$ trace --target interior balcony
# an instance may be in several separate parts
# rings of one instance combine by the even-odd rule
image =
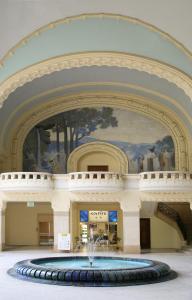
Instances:
[[[30,192],[46,192],[52,189],[53,184],[52,179],[52,174],[47,173],[33,172],[9,172],[7,173],[2,173],[0,176],[0,190],[4,192],[23,192],[21,191]]]
[[[122,175],[118,174],[119,173],[107,172],[75,172],[73,173],[69,173],[68,176],[68,190],[72,192],[115,192],[120,191],[124,188],[123,179]]]
[[[5,192],[23,192],[27,193],[38,192],[48,192],[55,189],[55,190],[60,189],[71,192],[103,192],[105,193],[116,192],[124,190],[137,190],[141,192],[163,192],[167,193],[178,192],[192,192],[192,173],[185,172],[161,171],[156,172],[146,172],[138,174],[122,174],[111,172],[77,172],[65,174],[54,174],[38,172],[14,172],[2,173],[0,176],[0,191]]]
[[[153,192],[192,192],[192,173],[187,172],[173,171],[159,171],[157,172],[146,172],[140,173],[140,177],[139,188],[140,191]]]

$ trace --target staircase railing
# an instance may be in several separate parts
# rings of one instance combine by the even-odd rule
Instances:
[[[166,204],[162,202],[159,202],[158,205],[157,211],[161,212],[163,214],[176,222],[181,231],[184,238],[185,241],[187,239],[187,235],[185,227],[182,221],[178,212],[174,209]]]

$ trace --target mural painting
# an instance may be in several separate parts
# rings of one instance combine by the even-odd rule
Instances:
[[[175,169],[175,162],[174,143],[167,129],[161,124],[156,121],[141,114],[135,112],[119,109],[109,107],[93,108],[86,107],[86,108],[77,109],[61,113],[39,123],[31,130],[26,138],[23,148],[23,171],[36,171],[58,173],[67,173],[67,160],[71,152],[77,147],[83,144],[98,141],[110,143],[118,147],[127,155],[129,164],[128,169],[130,173],[137,173],[147,171],[159,171],[157,170],[167,171]]]

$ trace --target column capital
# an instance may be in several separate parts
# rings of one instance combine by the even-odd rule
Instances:
[[[5,211],[7,206],[7,202],[5,201],[0,200],[0,211],[3,211],[1,212]]]
[[[56,211],[52,212],[54,213],[54,216],[61,216],[66,217],[64,216],[68,217],[69,215],[69,210],[67,211]]]
[[[138,217],[139,215],[139,211],[123,211],[123,217]]]
[[[123,200],[120,204],[121,210],[122,208],[123,213],[126,212],[139,212],[141,208],[141,203],[137,201],[138,202],[133,203],[129,203],[129,202],[124,200],[124,202]]]

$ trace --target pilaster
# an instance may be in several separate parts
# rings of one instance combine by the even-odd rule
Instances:
[[[58,248],[58,234],[61,233],[70,233],[70,202],[69,193],[61,190],[59,191],[54,193],[54,198],[52,202],[53,213],[54,219],[54,249],[57,250]]]
[[[0,202],[0,251],[4,251],[3,250],[5,246],[5,214],[6,206],[6,202]]]
[[[123,251],[126,253],[140,253],[140,207],[139,192],[137,191],[131,191],[125,193],[123,198],[121,202],[121,206],[123,213]]]

